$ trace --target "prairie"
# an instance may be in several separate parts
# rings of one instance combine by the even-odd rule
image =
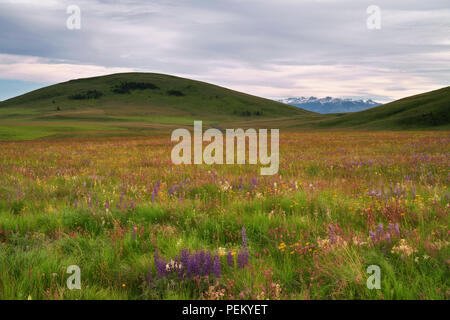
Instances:
[[[261,176],[256,165],[173,165],[170,160],[171,148],[170,135],[139,137],[83,137],[0,142],[0,298],[9,299],[449,299],[449,150],[450,136],[448,131],[379,131],[287,132],[280,131],[280,166],[278,176]],[[81,290],[68,290],[66,283],[69,276],[66,271],[70,265],[79,265],[81,272]],[[381,269],[380,289],[368,289],[366,282],[370,275],[366,270],[373,264]]]

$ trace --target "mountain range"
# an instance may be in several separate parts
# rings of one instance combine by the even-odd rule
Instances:
[[[370,99],[364,99],[336,98],[329,97],[322,98],[318,98],[313,96],[309,97],[305,97],[290,97],[282,99],[276,101],[295,106],[307,110],[314,112],[323,114],[332,113],[339,113],[356,112],[372,108],[380,105],[381,104]]]

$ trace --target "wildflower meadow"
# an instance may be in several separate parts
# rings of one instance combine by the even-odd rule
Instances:
[[[449,231],[450,135],[445,131],[379,132],[350,131],[344,132],[282,132],[280,134],[279,173],[271,176],[261,176],[257,165],[174,165],[170,158],[172,143],[167,135],[140,137],[50,139],[29,141],[2,141],[0,145],[0,298],[5,299],[354,299],[449,299]],[[69,289],[67,267],[77,265],[80,271],[80,289]],[[369,289],[367,267],[375,265],[380,269],[380,287]]]

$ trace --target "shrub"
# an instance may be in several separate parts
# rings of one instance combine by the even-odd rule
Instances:
[[[184,96],[184,93],[178,90],[168,90],[167,93],[168,95],[173,96]]]
[[[235,110],[233,113],[233,114],[241,116],[249,117],[253,115],[256,116],[261,116],[263,115],[263,111],[252,111],[254,112],[247,110],[239,111]]]
[[[111,89],[113,92],[119,94],[127,94],[131,93],[132,90],[145,90],[147,89],[156,90],[160,88],[152,83],[140,82],[122,82],[121,84],[117,85]]]
[[[88,90],[88,91],[75,94],[69,96],[69,99],[77,100],[96,99],[100,98],[103,94],[103,93],[97,90]]]

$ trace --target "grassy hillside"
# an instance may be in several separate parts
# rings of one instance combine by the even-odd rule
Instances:
[[[345,128],[368,129],[450,129],[450,87],[446,87],[441,89],[401,99],[387,104],[356,113],[340,114],[333,115],[333,118],[323,120],[316,123],[317,127],[324,128]]]
[[[129,136],[154,135],[185,126],[192,127],[194,120],[202,120],[205,127],[234,128],[240,127],[267,128],[279,128],[285,130],[397,130],[450,129],[450,87],[406,98],[364,111],[345,114],[332,114],[322,115],[270,100],[242,93],[206,83],[168,75],[148,73],[123,73],[105,76],[74,80],[43,88],[0,103],[0,140],[24,140],[48,137]]]
[[[47,136],[88,135],[94,134],[136,135],[186,125],[192,126],[194,120],[202,120],[207,125],[219,125],[235,121],[243,122],[255,120],[283,119],[301,116],[311,117],[314,113],[266,99],[238,92],[206,83],[167,75],[147,73],[123,73],[91,78],[74,80],[43,88],[0,103],[0,139],[29,139]]]

